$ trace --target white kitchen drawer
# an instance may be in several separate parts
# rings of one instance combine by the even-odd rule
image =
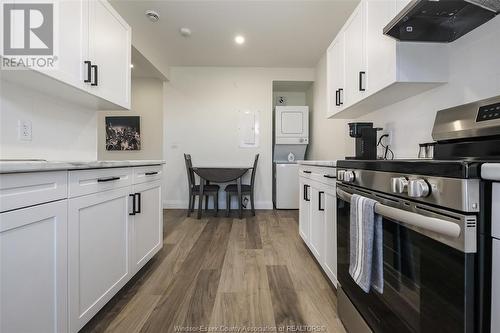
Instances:
[[[299,169],[299,176],[300,176],[320,182],[324,184],[331,185],[335,185],[336,181],[336,168],[326,167],[313,166],[301,165]]]
[[[6,174],[0,174],[0,211],[2,212],[43,203],[59,200],[67,197],[67,171],[57,171],[53,172],[20,173]]]
[[[94,193],[129,186],[132,184],[132,168],[109,168],[107,169],[96,169],[72,171],[69,172],[69,198],[71,198]]]
[[[311,179],[327,185],[335,185],[336,183],[336,168],[324,167],[316,167],[312,169],[311,178]]]
[[[311,178],[312,171],[315,167],[305,165],[301,165],[299,168],[299,176],[302,177],[309,179]]]
[[[135,167],[133,169],[133,184],[137,184],[141,183],[150,182],[158,180],[161,180],[163,171],[163,169],[162,165],[151,165],[153,166]]]

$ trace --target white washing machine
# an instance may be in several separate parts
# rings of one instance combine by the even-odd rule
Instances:
[[[274,194],[274,204],[276,209],[299,209],[299,177],[298,173],[299,165],[295,163],[274,163],[274,175],[275,179]]]

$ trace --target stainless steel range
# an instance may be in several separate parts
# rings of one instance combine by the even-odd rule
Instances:
[[[500,313],[500,302],[490,296],[500,290],[492,281],[500,281],[499,264],[491,257],[500,258],[500,253],[494,255],[492,249],[500,249],[500,241],[496,238],[495,229],[500,236],[500,220],[500,178],[500,97],[498,97],[437,112],[432,136],[437,141],[433,160],[356,161],[356,160],[337,161],[337,195],[338,275],[339,283],[338,304],[340,317],[349,332],[500,332],[499,322],[492,313]],[[375,210],[383,219],[384,291],[382,295],[372,289],[368,294],[361,290],[349,275],[350,200],[353,193],[377,200]]]

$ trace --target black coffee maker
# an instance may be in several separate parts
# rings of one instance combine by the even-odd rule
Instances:
[[[380,128],[374,128],[373,123],[369,122],[358,122],[354,123],[349,123],[349,136],[355,139],[355,157],[346,157],[346,159],[371,160],[377,159],[377,131],[382,129]]]

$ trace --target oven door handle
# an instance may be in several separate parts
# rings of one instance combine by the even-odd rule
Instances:
[[[391,207],[380,203],[375,203],[375,212],[380,215],[395,221],[399,221],[405,224],[412,225],[447,237],[456,238],[460,237],[461,231],[460,226],[454,223],[444,220],[426,216],[396,208]],[[350,203],[352,195],[338,188],[336,192],[338,197],[343,200]]]

